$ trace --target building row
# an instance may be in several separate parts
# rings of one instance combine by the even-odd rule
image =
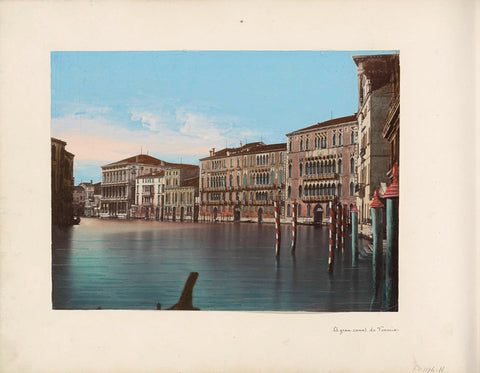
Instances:
[[[371,224],[370,206],[375,188],[383,192],[391,179],[391,171],[394,163],[399,163],[399,124],[400,98],[399,54],[386,54],[382,55],[352,56],[357,68],[359,102],[356,113],[305,127],[286,134],[286,143],[266,144],[262,142],[247,143],[218,150],[211,148],[209,155],[199,160],[199,166],[166,162],[145,154],[137,155],[102,167],[102,180],[99,186],[87,184],[82,186],[92,207],[88,209],[86,200],[84,213],[105,218],[141,218],[165,220],[274,221],[273,205],[275,200],[280,201],[281,217],[287,220],[291,219],[294,202],[297,206],[298,221],[302,223],[321,223],[329,220],[329,203],[335,200],[340,202],[348,211],[356,203],[361,224]],[[87,190],[93,189],[91,196]]]
[[[293,212],[293,204],[297,204],[298,221],[302,223],[318,223],[327,222],[329,217],[329,203],[335,200],[342,204],[349,211],[355,202],[360,212],[360,223],[368,226],[371,222],[370,206],[376,188],[382,193],[391,180],[393,163],[399,164],[400,69],[398,54],[352,56],[357,68],[359,102],[357,112],[352,115],[315,124],[286,134],[287,143],[268,145],[261,142],[246,144],[237,148],[212,149],[208,157],[200,159],[200,219],[211,220],[254,221],[273,220],[273,201],[279,199],[282,218],[289,220]]]
[[[134,218],[182,220],[187,219],[192,220],[196,219],[194,207],[195,198],[198,197],[198,175],[199,167],[195,165],[169,163],[148,155],[141,154],[116,162],[102,166],[100,217],[105,218]]]

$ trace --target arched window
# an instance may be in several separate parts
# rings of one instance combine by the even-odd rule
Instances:
[[[335,186],[333,183],[331,186],[331,194],[334,195],[335,195]]]
[[[350,173],[354,173],[354,158],[351,158],[350,163]]]
[[[307,161],[305,168],[305,174],[308,175],[309,173],[309,167],[310,169],[309,164]]]
[[[336,164],[335,160],[333,160],[332,165],[332,172],[335,173],[336,171]]]
[[[289,203],[287,206],[287,216],[289,216],[290,218],[291,214],[291,207]]]
[[[355,134],[353,130],[351,133],[351,144],[354,144],[355,140]]]
[[[341,147],[342,143],[342,134],[339,134],[339,144]]]
[[[300,217],[302,214],[302,205],[299,204],[298,207],[298,216]]]
[[[338,196],[341,196],[341,184],[339,183],[337,187],[337,192]]]
[[[303,140],[300,140],[300,149],[302,152],[303,148]]]
[[[306,150],[310,149],[309,148],[309,140],[307,137],[306,144]]]
[[[319,184],[316,184],[316,189],[315,187],[316,191],[316,196],[319,196],[320,194],[320,188]]]
[[[326,217],[329,217],[330,215],[330,206],[331,205],[327,204],[326,209]]]
[[[342,162],[340,159],[338,162],[338,173],[341,174],[342,172]]]
[[[244,174],[244,178],[243,182],[244,186],[247,186],[247,174]]]
[[[289,185],[288,190],[288,197],[290,200],[291,196],[291,188]]]
[[[309,205],[307,205],[307,217],[310,217],[311,215],[311,206]]]
[[[320,195],[323,196],[324,194],[324,187],[323,183],[320,187]]]
[[[293,166],[289,165],[289,176],[291,179],[292,175],[292,167]]]
[[[282,182],[282,170],[279,170],[279,184],[283,183]],[[272,178],[272,183],[273,181],[273,176]]]
[[[292,149],[292,143],[290,140],[289,145],[289,150],[291,153]]]
[[[352,181],[350,184],[350,196],[354,196],[354,184]]]
[[[336,146],[336,136],[334,133],[332,141],[333,142],[333,146]]]
[[[299,198],[302,198],[302,187],[300,184],[299,189]]]
[[[316,163],[316,173],[319,174],[320,174],[320,163],[318,160]]]
[[[232,187],[233,181],[233,177],[231,174],[229,177],[229,186]]]
[[[300,169],[299,167],[300,172],[300,176],[303,176],[303,164],[300,164]]]

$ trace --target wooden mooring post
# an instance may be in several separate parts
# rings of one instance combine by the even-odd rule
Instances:
[[[359,212],[356,206],[356,203],[354,203],[351,212],[351,228],[352,236],[351,240],[352,256],[352,267],[355,267],[357,263],[358,257],[358,214]]]
[[[277,258],[280,254],[281,240],[281,231],[280,220],[279,201],[275,199],[274,204],[275,223],[276,241],[275,250]]]
[[[385,289],[385,311],[398,311],[398,237],[399,203],[399,187],[398,178],[399,174],[398,165],[394,163],[393,170],[393,180],[391,184],[387,189],[383,196],[386,200],[387,207],[386,208],[387,229],[386,266]]]
[[[335,255],[335,203],[331,202],[329,202],[330,225],[329,238],[329,251],[328,268],[328,272],[333,274]]]
[[[382,210],[384,206],[380,200],[378,189],[376,189],[374,193],[374,199],[370,206],[371,208],[372,219],[373,239],[373,287],[374,293],[371,306],[372,310],[380,310],[382,302],[381,301],[382,296],[381,287],[381,283],[383,275],[383,212]]]
[[[294,201],[293,204],[292,223],[292,239],[291,248],[292,254],[294,253],[296,248],[297,230],[297,212],[298,202]]]

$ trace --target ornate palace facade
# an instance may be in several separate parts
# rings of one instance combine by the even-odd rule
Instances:
[[[209,157],[200,159],[200,219],[206,220],[235,221],[273,221],[273,203],[274,199],[284,200],[286,143],[266,145],[262,142],[244,144],[237,148],[227,148],[217,151],[211,149]]]
[[[292,215],[293,202],[298,202],[298,221],[305,223],[322,223],[329,217],[328,203],[336,198],[349,209],[355,200],[354,192],[356,181],[357,133],[358,128],[355,116],[349,116],[331,120],[301,129],[287,134],[287,143],[288,147],[287,156],[286,218]]]

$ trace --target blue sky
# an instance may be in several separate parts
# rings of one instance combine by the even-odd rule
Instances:
[[[392,52],[362,51],[339,52],[281,51],[164,51],[158,52],[51,52],[52,135],[67,142],[67,150],[75,154],[75,183],[92,180],[100,182],[102,165],[143,152],[167,161],[198,164],[198,159],[208,155],[208,149],[238,146],[242,142],[263,141],[267,143],[286,142],[286,133],[329,119],[354,114],[357,108],[357,71],[351,55],[387,53]]]

